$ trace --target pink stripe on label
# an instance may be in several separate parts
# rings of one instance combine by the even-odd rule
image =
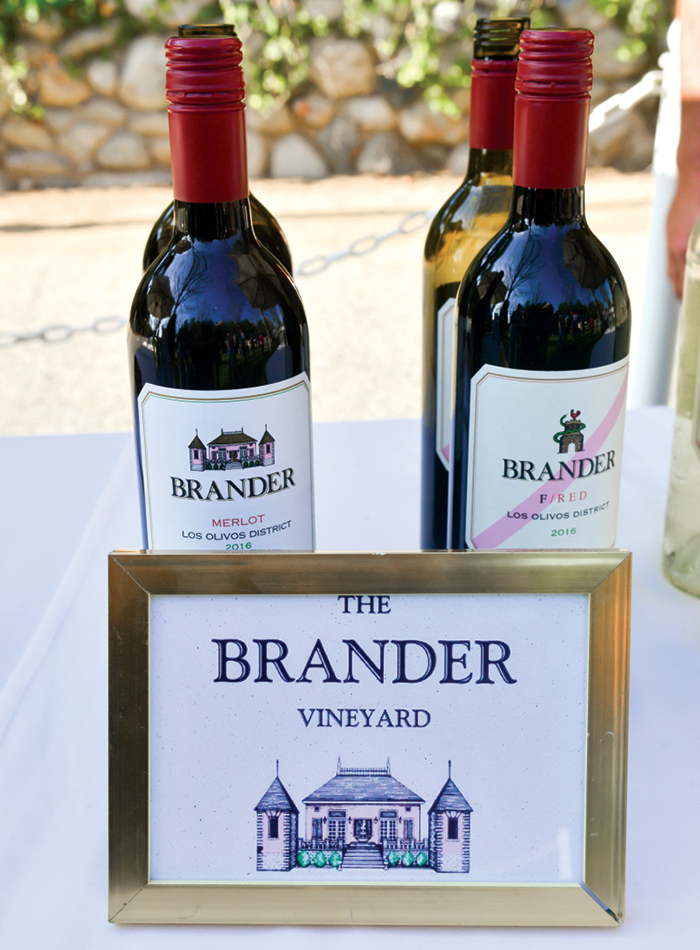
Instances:
[[[475,548],[497,548],[529,523],[532,515],[545,509],[552,503],[552,499],[544,505],[540,504],[538,497],[541,492],[539,487],[525,501],[515,506],[519,512],[528,514],[528,519],[513,519],[505,515],[473,539],[472,543]],[[594,456],[598,453],[611,433],[624,407],[627,387],[628,371],[626,367],[622,384],[611,408],[599,426],[588,440],[588,453]],[[568,474],[564,479],[556,481],[563,491],[576,480]]]

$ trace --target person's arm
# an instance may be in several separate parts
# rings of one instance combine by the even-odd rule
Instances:
[[[680,299],[682,292],[686,250],[691,231],[700,213],[700,0],[678,0],[676,15],[680,21],[681,113],[681,130],[677,155],[678,181],[676,193],[668,214],[667,227],[668,272],[676,294]]]

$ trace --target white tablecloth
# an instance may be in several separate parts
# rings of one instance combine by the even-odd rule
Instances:
[[[0,947],[16,950],[96,950],[116,946],[134,950],[231,947],[255,950],[281,943],[289,950],[362,947],[416,950],[437,939],[442,946],[548,950],[561,947],[697,948],[700,943],[700,690],[700,602],[666,584],[659,568],[672,419],[669,409],[654,408],[628,413],[618,545],[634,552],[632,672],[628,828],[627,921],[620,930],[458,930],[317,928],[139,927],[107,923],[107,636],[106,555],[111,549],[140,547],[132,439],[128,434],[11,438],[0,440],[0,464],[4,474],[0,504],[2,627],[0,662]],[[409,550],[418,547],[419,424],[409,421],[319,424],[315,429],[317,544],[320,550]]]

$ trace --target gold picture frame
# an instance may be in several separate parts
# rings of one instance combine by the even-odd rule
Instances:
[[[612,551],[370,553],[276,553],[242,554],[114,552],[109,560],[109,920],[118,923],[179,923],[259,925],[456,926],[617,926],[624,920],[631,554]],[[282,882],[152,881],[149,856],[150,640],[151,597],[198,595],[213,597],[232,594],[397,595],[489,594],[586,595],[588,638],[587,647],[583,834],[580,881],[533,883],[515,881],[424,883],[402,881],[336,883]]]

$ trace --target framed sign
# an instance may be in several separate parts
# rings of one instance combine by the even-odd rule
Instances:
[[[110,556],[110,919],[116,923],[617,926],[624,914],[629,619],[631,554],[618,551],[540,552],[483,552],[366,554],[264,553],[238,555],[116,552]]]

